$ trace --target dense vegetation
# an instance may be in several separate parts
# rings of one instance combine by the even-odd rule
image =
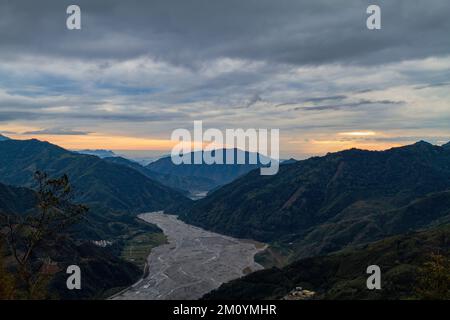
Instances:
[[[0,299],[80,298],[103,298],[120,289],[129,285],[138,279],[142,273],[142,269],[135,265],[118,258],[112,249],[118,247],[102,248],[87,241],[80,241],[75,229],[66,229],[70,224],[80,222],[76,215],[78,211],[74,211],[77,207],[64,200],[62,196],[68,196],[70,191],[68,180],[62,180],[50,180],[53,184],[57,183],[61,191],[56,193],[53,188],[37,192],[24,188],[15,188],[0,184],[0,211],[1,215],[0,228]],[[79,266],[82,270],[83,284],[81,290],[69,291],[66,287],[66,267],[74,264]],[[81,215],[86,210],[81,207]],[[69,205],[63,205],[63,200]]]
[[[189,195],[189,191],[198,190],[207,190],[209,183],[209,179],[198,179],[186,177],[182,177],[175,175],[167,173],[159,173],[151,170],[147,167],[145,167],[136,162],[126,159],[122,157],[105,157],[104,160],[114,163],[130,167],[148,177],[185,195]]]
[[[283,268],[273,268],[257,272],[223,285],[218,289],[206,295],[205,299],[281,299],[294,288],[299,287],[316,292],[314,299],[450,299],[450,225],[440,227],[420,232],[391,237],[366,245],[344,250],[330,255],[307,258],[297,261]],[[374,264],[381,268],[381,290],[368,290],[366,284],[367,275],[366,268]]]
[[[54,248],[53,260],[57,262],[61,271],[55,274],[49,285],[49,290],[52,298],[65,299],[102,299],[107,298],[134,283],[142,276],[143,272],[142,268],[133,263],[129,262],[118,257],[107,248],[102,248],[85,242],[77,246],[74,242],[69,242],[62,246]],[[65,272],[68,265],[78,265],[82,271],[82,285],[81,290],[67,290],[66,284],[67,276]]]
[[[163,241],[161,229],[137,219],[136,213],[158,210],[174,203],[182,203],[189,200],[180,193],[158,183],[134,168],[109,162],[96,157],[71,152],[54,145],[36,140],[21,141],[8,139],[3,139],[0,143],[0,209],[4,212],[25,215],[34,214],[37,204],[36,193],[31,190],[37,186],[32,176],[36,170],[47,171],[50,177],[58,177],[67,173],[73,188],[72,201],[88,205],[89,213],[80,221],[68,229],[64,234],[67,241],[58,244],[58,250],[54,249],[51,257],[60,269],[50,286],[53,297],[70,298],[83,298],[104,297],[120,288],[130,285],[142,275],[142,261],[136,261],[122,252],[131,246],[135,246],[144,234]],[[83,278],[87,281],[81,291],[68,292],[62,279],[66,277],[64,266],[78,263],[83,269]],[[144,245],[148,253],[152,246],[160,244],[152,240]],[[93,245],[93,240],[107,243],[105,248]],[[122,257],[129,259],[133,264],[126,262]],[[142,256],[144,249],[141,245]],[[42,258],[37,255],[36,260]]]
[[[47,173],[51,176],[60,176],[64,174],[68,175],[76,192],[74,196],[74,200],[87,204],[115,210],[124,210],[136,213],[141,212],[159,210],[175,202],[181,202],[187,200],[181,194],[151,179],[139,172],[131,168],[106,161],[95,156],[85,155],[68,151],[55,145],[33,139],[33,140],[9,140],[0,142],[0,182],[11,185],[33,187],[34,182],[32,178],[35,171],[39,170]]]
[[[73,239],[69,238],[62,242],[57,244],[48,255],[50,255],[53,263],[57,264],[57,269],[54,274],[50,274],[46,287],[40,288],[40,292],[33,298],[66,299],[99,299],[106,298],[137,281],[142,275],[142,269],[136,265],[119,258],[107,248],[102,248],[86,242],[79,244]],[[10,258],[3,249],[0,254],[0,299],[22,299],[27,297],[21,291],[17,289],[16,282],[14,278],[15,270],[11,265]],[[81,290],[67,290],[66,281],[68,276],[65,271],[68,266],[76,264],[82,269],[82,285]],[[4,241],[0,239],[0,243],[4,248]],[[35,259],[43,258],[38,255]]]
[[[450,221],[450,149],[422,142],[412,145],[379,152],[353,149],[280,166],[279,174],[272,176],[260,176],[258,169],[217,190],[204,199],[194,202],[181,218],[185,221],[211,230],[236,236],[269,242],[282,248],[292,261],[298,258],[322,254],[338,250],[348,245],[365,243],[393,235]]]
[[[238,165],[210,166],[204,165],[174,166],[168,157],[147,168],[120,157],[102,159],[92,156],[70,152],[51,144],[34,140],[21,141],[0,139],[0,183],[0,207],[0,211],[24,215],[34,214],[38,202],[33,175],[36,170],[47,171],[51,177],[68,175],[75,192],[71,200],[89,205],[89,214],[62,234],[64,241],[56,242],[41,252],[36,252],[35,261],[41,261],[50,255],[59,268],[48,284],[51,298],[103,298],[132,283],[141,276],[147,250],[165,241],[160,229],[136,219],[136,213],[164,209],[170,213],[179,213],[185,221],[217,232],[269,242],[271,247],[256,258],[266,266],[280,266],[253,274],[223,286],[206,298],[241,298],[250,299],[281,298],[297,286],[318,292],[315,298],[336,299],[350,299],[446,298],[449,286],[436,284],[448,282],[450,223],[450,144],[440,147],[423,142],[379,152],[352,149],[302,161],[290,161],[282,165],[276,176],[261,176],[259,170],[248,171],[259,166]],[[0,238],[0,298],[18,297],[10,253]],[[83,270],[84,287],[81,291],[66,291],[64,267],[77,263]],[[365,286],[365,268],[371,264],[379,264],[383,271],[383,291],[368,291]],[[192,202],[181,193],[205,186],[215,189],[204,199]],[[106,247],[95,246],[91,240],[106,240]],[[162,184],[175,186],[176,190]],[[123,257],[135,263],[126,262]]]

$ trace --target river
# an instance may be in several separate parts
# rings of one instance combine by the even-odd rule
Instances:
[[[265,245],[250,241],[238,239],[207,231],[180,221],[176,216],[160,212],[140,214],[139,218],[147,222],[155,224],[162,229],[168,240],[168,244],[162,245],[153,249],[148,257],[148,276],[113,298],[113,299],[154,300],[172,300],[177,299],[184,300],[199,299],[205,294],[218,287],[223,283],[240,277],[247,273],[262,269],[262,266],[253,261],[255,254],[265,249]]]

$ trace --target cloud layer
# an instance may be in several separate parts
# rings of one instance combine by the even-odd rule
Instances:
[[[389,142],[410,142],[406,137],[421,137],[436,141],[450,135],[448,127],[450,112],[448,87],[450,77],[449,2],[445,0],[391,1],[377,1],[382,10],[382,30],[370,31],[365,27],[366,9],[371,2],[363,0],[335,1],[264,0],[116,1],[76,1],[82,11],[82,31],[70,31],[65,28],[66,8],[72,1],[0,1],[0,130],[29,135],[83,135],[95,133],[167,139],[172,129],[191,126],[194,120],[203,120],[206,126],[222,128],[250,127],[281,128],[283,152],[288,155],[302,156],[348,146],[348,139],[338,135],[342,132],[370,130],[376,133],[376,137],[353,137],[363,145],[370,140],[370,147]]]

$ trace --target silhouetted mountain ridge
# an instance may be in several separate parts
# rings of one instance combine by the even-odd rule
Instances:
[[[215,231],[239,237],[271,242],[284,243],[283,247],[288,248],[293,259],[335,251],[347,245],[368,242],[390,235],[435,224],[448,218],[449,213],[445,207],[435,206],[433,198],[448,199],[450,187],[450,151],[446,148],[435,146],[425,142],[419,142],[413,145],[381,151],[370,151],[351,149],[282,166],[276,176],[260,176],[258,169],[213,192],[206,198],[193,203],[191,207],[179,211],[181,218],[187,222]],[[417,219],[421,212],[424,219],[419,224]],[[412,208],[421,208],[418,214]]]
[[[0,142],[0,152],[2,156],[0,160],[0,182],[20,186],[32,187],[34,182],[33,175],[36,170],[45,172],[52,176],[68,175],[76,193],[75,200],[83,203],[103,206],[112,209],[139,212],[162,209],[169,204],[186,200],[181,194],[151,179],[139,172],[129,167],[105,161],[95,156],[74,153],[52,144],[34,139],[30,140],[12,140]]]
[[[177,165],[173,163],[170,156],[162,158],[146,166],[146,168],[160,174],[169,174],[173,176],[179,177],[192,182],[198,180],[202,181],[203,189],[196,189],[207,191],[211,190],[226,184],[247,173],[262,166],[260,159],[263,157],[266,159],[268,158],[259,154],[255,154],[237,149],[218,149],[213,151],[213,155],[217,152],[222,152],[224,164],[208,164],[204,163],[198,164],[194,163],[195,154],[201,153],[201,158],[202,160],[204,151],[192,152],[185,156],[189,157],[191,160],[191,164],[183,164]],[[225,162],[227,150],[233,150],[234,159],[237,159],[238,154],[243,156],[245,160],[245,164],[226,164]],[[257,162],[256,164],[250,164],[249,160],[252,156],[256,156]]]
[[[151,170],[147,167],[143,166],[136,162],[119,156],[115,157],[107,157],[103,159],[105,160],[114,163],[127,166],[132,168],[150,178],[185,195],[189,195],[189,192],[193,190],[206,190],[214,183],[211,179],[199,177],[183,176],[178,176],[173,174],[167,173],[160,173]]]
[[[93,150],[89,149],[83,149],[85,150],[81,150],[73,151],[82,154],[93,155],[97,156],[101,158],[112,157],[117,157],[117,156],[114,152],[110,150],[98,149]]]

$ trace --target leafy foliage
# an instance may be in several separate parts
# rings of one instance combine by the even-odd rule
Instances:
[[[142,274],[141,268],[118,257],[121,251],[121,242],[125,242],[128,236],[133,237],[135,233],[141,233],[146,231],[152,234],[160,232],[156,227],[127,218],[124,223],[125,229],[120,231],[116,234],[109,234],[106,228],[99,228],[106,232],[105,236],[117,236],[118,240],[115,244],[107,248],[98,247],[85,240],[79,240],[92,234],[85,224],[90,222],[84,219],[65,231],[53,228],[61,225],[61,219],[64,212],[60,211],[67,206],[72,207],[66,200],[70,200],[67,177],[48,180],[45,175],[39,174],[42,186],[40,193],[24,188],[11,187],[0,184],[0,209],[3,213],[3,234],[7,234],[7,221],[14,222],[12,226],[15,236],[20,235],[20,241],[16,241],[18,257],[22,261],[23,254],[28,244],[27,237],[34,235],[31,240],[41,239],[26,262],[30,271],[33,290],[31,296],[27,291],[19,272],[19,264],[15,261],[11,250],[0,251],[0,299],[32,298],[36,299],[51,298],[78,299],[83,298],[105,298],[136,281]],[[82,269],[83,279],[82,290],[67,291],[65,269],[71,264],[76,264]],[[52,213],[46,217],[47,223],[50,216],[56,215],[57,219],[40,229],[45,230],[51,228],[54,232],[43,232],[37,233],[36,225],[42,209]],[[101,221],[99,217],[89,220],[99,223],[90,227],[95,228],[112,221],[109,215],[104,214]],[[53,274],[41,273],[49,260],[53,262],[59,271]],[[0,240],[0,247],[5,247],[6,240],[3,236]],[[75,232],[79,227],[82,238]],[[123,216],[115,216],[120,221]],[[74,223],[79,219],[73,219]],[[95,235],[99,235],[97,229]]]
[[[16,278],[16,283],[21,290],[25,293],[25,298],[32,299],[46,297],[42,294],[47,280],[45,274],[41,271],[44,265],[43,261],[39,263],[35,259],[38,252],[45,253],[47,249],[59,241],[64,237],[64,232],[72,225],[79,221],[87,213],[87,207],[80,205],[75,205],[70,202],[71,188],[67,176],[63,176],[57,179],[49,179],[46,174],[36,171],[35,176],[38,186],[36,193],[37,198],[36,211],[26,215],[14,213],[0,213],[0,226],[4,229],[6,234],[5,239],[17,267]]]

